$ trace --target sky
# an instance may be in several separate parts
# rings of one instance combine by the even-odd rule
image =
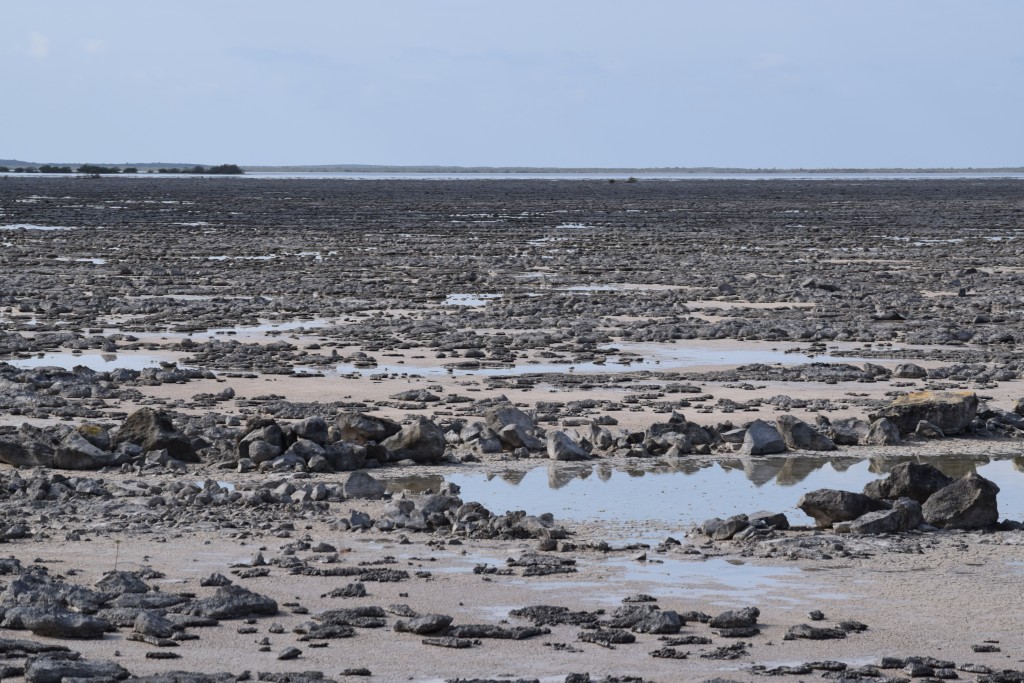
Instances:
[[[0,0],[0,157],[38,162],[167,162],[256,165],[343,164],[590,167],[905,168],[1024,166],[1024,3],[1020,0],[448,0]]]

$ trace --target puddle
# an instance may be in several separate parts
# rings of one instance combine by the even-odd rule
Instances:
[[[449,294],[444,301],[442,305],[450,306],[482,307],[490,300],[502,298],[502,294]]]
[[[612,464],[549,465],[526,470],[511,470],[500,475],[454,474],[447,479],[460,487],[463,500],[480,502],[497,515],[509,510],[524,509],[535,514],[550,512],[558,519],[569,522],[600,521],[630,522],[640,531],[624,530],[640,537],[616,540],[662,541],[666,529],[682,530],[705,519],[766,510],[784,512],[793,524],[813,524],[812,520],[795,507],[801,496],[808,491],[824,488],[861,491],[866,483],[880,477],[904,459],[855,460],[851,458],[815,458],[806,456],[738,459],[704,464],[681,459],[623,468]],[[915,459],[933,464],[952,477],[975,471],[999,485],[1000,518],[1024,519],[1024,458],[992,461],[954,456]]]
[[[91,263],[97,265],[103,265],[108,263],[107,259],[95,257],[91,258],[78,258],[58,257],[54,260],[64,262],[70,262]]]
[[[65,231],[75,229],[71,227],[61,226],[45,226],[33,224],[21,223],[17,224],[0,225],[0,230],[9,231],[27,230],[38,231]]]
[[[87,350],[80,353],[73,353],[69,351],[48,352],[28,358],[0,358],[0,362],[5,362],[15,367],[26,369],[45,367],[58,367],[70,370],[77,366],[83,366],[96,371],[108,371],[116,369],[142,370],[148,368],[157,367],[163,362],[169,362],[173,360],[166,355],[158,355],[142,353],[106,353],[95,350]]]

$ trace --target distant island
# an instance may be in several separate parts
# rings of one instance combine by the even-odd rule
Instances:
[[[149,162],[119,164],[37,163],[8,159],[0,159],[0,172],[105,174],[126,173],[239,175],[247,172],[312,173],[390,173],[447,174],[538,174],[594,173],[639,175],[646,174],[787,174],[844,174],[883,173],[887,174],[1010,173],[1024,173],[1024,167],[945,167],[923,168],[895,167],[862,168],[848,167],[820,168],[756,168],[703,166],[699,167],[554,167],[532,166],[467,166],[340,164],[316,165],[257,165],[241,166],[234,164],[206,165],[201,164]]]

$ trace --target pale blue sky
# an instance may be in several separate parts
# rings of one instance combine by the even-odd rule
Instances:
[[[570,166],[919,167],[1024,166],[1024,0],[262,0],[0,0],[0,158],[78,162],[177,162],[260,164],[411,164]]]

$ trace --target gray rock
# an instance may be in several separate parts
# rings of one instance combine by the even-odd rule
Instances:
[[[172,458],[185,462],[198,463],[200,459],[188,437],[175,428],[170,418],[166,413],[148,408],[143,408],[128,416],[117,431],[113,438],[115,444],[130,443],[140,446],[147,451],[167,449]]]
[[[105,632],[114,630],[114,626],[104,619],[69,611],[52,605],[51,607],[26,607],[8,611],[4,623],[13,616],[11,612],[16,612],[16,617],[22,627],[39,636],[72,639],[102,639]]]
[[[864,442],[868,435],[870,430],[870,425],[866,422],[858,418],[851,417],[831,421],[824,433],[838,445],[844,445],[848,446],[857,445]]]
[[[996,484],[975,473],[970,473],[946,486],[930,496],[923,506],[924,521],[937,528],[956,529],[973,529],[990,527],[998,522],[997,495],[1000,489]]]
[[[887,418],[895,425],[901,434],[908,434],[913,432],[921,420],[933,423],[945,436],[959,434],[965,431],[977,415],[978,397],[973,391],[920,391],[897,397],[889,406],[879,413],[879,417]]]
[[[711,619],[708,623],[711,628],[745,628],[755,626],[760,615],[759,609],[755,607],[748,607],[740,610],[731,610],[723,612]]]
[[[139,594],[147,593],[151,590],[149,586],[135,574],[129,572],[117,571],[109,571],[96,584],[97,588],[106,593],[113,593],[119,595],[126,593]]]
[[[253,592],[239,586],[229,585],[218,587],[214,596],[193,601],[176,610],[188,615],[220,619],[232,619],[245,618],[253,616],[271,616],[278,613],[278,605],[273,599]]]
[[[340,443],[330,444],[325,448],[325,456],[334,472],[340,472],[358,470],[366,466],[367,452],[364,446],[341,442]]]
[[[111,452],[102,450],[89,441],[77,431],[71,431],[61,442],[55,452],[53,466],[61,469],[84,470],[98,469],[105,466],[114,464],[117,456]]]
[[[100,425],[90,422],[86,422],[76,426],[75,431],[92,444],[102,451],[110,451],[113,444],[108,430]]]
[[[317,416],[311,416],[293,425],[292,430],[299,438],[308,440],[320,446],[326,446],[328,439],[328,425],[324,418]]]
[[[746,455],[764,455],[784,452],[786,448],[785,440],[775,427],[761,420],[754,420],[746,429],[743,444],[739,452]]]
[[[133,627],[135,632],[147,636],[154,638],[170,638],[178,630],[173,622],[152,612],[146,611],[141,611],[137,616],[134,622]]]
[[[106,681],[113,680],[122,680],[129,677],[130,673],[118,664],[108,661],[91,661],[77,658],[50,656],[43,655],[38,657],[30,658],[26,664],[24,676],[26,683],[60,683],[64,681],[98,679]]]
[[[312,441],[304,438],[300,438],[285,451],[285,455],[290,454],[298,457],[307,463],[314,457],[324,458],[325,454],[325,448]]]
[[[357,413],[342,413],[337,418],[335,424],[338,429],[342,440],[358,444],[364,444],[368,442],[380,443],[401,431],[401,425],[387,418]]]
[[[867,434],[863,439],[863,445],[877,445],[881,446],[890,445],[895,445],[900,443],[900,430],[891,422],[887,419],[883,417],[875,420],[871,425]]]
[[[842,639],[847,637],[846,632],[841,629],[824,627],[817,627],[806,624],[800,624],[790,628],[784,637],[785,640],[802,639],[818,640],[833,639]]]
[[[784,513],[775,513],[767,511],[761,511],[748,515],[747,518],[751,525],[769,527],[779,530],[787,530],[791,527],[789,521]]]
[[[409,459],[419,463],[429,463],[439,461],[444,454],[446,447],[444,432],[438,425],[431,421],[421,417],[415,422],[402,428],[400,432],[384,440],[381,445],[390,452],[390,459],[395,461]]]
[[[783,414],[776,417],[776,429],[782,436],[788,448],[800,450],[831,451],[836,449],[836,445],[830,438],[819,432],[806,423],[789,414]]]
[[[892,509],[867,513],[848,523],[850,532],[860,534],[871,534],[894,533],[910,531],[915,529],[924,522],[920,504],[909,498],[900,498],[893,503]]]
[[[865,495],[851,492],[828,489],[820,489],[803,494],[797,507],[814,519],[818,527],[828,527],[836,522],[851,521],[869,512],[886,509],[886,505],[878,500]]]
[[[571,439],[568,435],[561,431],[555,431],[548,434],[547,445],[547,451],[550,459],[560,461],[572,461],[585,460],[590,458],[590,454],[581,446]]]
[[[876,480],[867,484],[864,489],[864,494],[874,498],[883,499],[890,499],[905,497],[912,499],[922,504],[934,493],[950,484],[953,480],[931,465],[913,462],[899,464],[892,468],[887,478]]]
[[[383,498],[386,492],[386,485],[382,482],[376,479],[364,471],[356,471],[351,473],[343,486],[343,493],[346,498],[365,499],[369,499],[373,500]]]
[[[453,620],[451,616],[439,614],[428,614],[405,620],[397,620],[393,628],[397,632],[407,632],[422,635],[428,635],[442,632],[450,626]]]
[[[738,533],[750,526],[746,515],[738,515],[725,520],[718,518],[714,518],[704,521],[701,528],[703,533],[714,540],[730,540]]]
[[[893,378],[912,379],[919,379],[927,377],[927,370],[920,366],[913,363],[904,363],[896,366],[892,374]]]
[[[936,425],[925,420],[920,420],[915,428],[914,433],[924,438],[935,439],[940,439],[945,438],[944,432]]]

